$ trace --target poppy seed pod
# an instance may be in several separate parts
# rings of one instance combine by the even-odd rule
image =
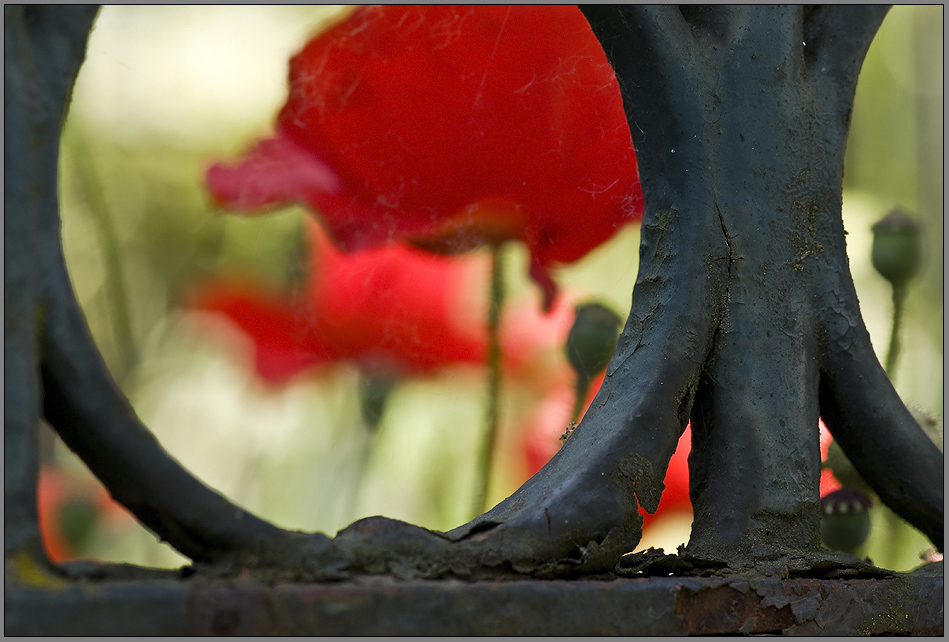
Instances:
[[[918,273],[922,262],[922,224],[902,209],[896,208],[873,226],[872,263],[876,270],[896,287],[904,286]]]
[[[566,353],[571,364],[581,379],[590,380],[605,369],[615,349],[622,322],[619,316],[613,311],[598,303],[589,303],[576,306],[576,317],[567,338]]]
[[[871,526],[869,511],[871,500],[864,494],[852,488],[842,488],[824,496],[820,501],[821,519],[821,535],[823,543],[829,548],[852,553],[867,540]]]

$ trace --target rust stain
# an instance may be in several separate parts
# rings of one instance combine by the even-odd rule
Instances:
[[[763,598],[752,590],[742,591],[728,585],[696,591],[683,590],[679,592],[676,602],[676,613],[681,617],[689,635],[716,635],[740,633],[745,634],[779,633],[796,623],[790,607],[786,605],[780,608],[762,605]]]

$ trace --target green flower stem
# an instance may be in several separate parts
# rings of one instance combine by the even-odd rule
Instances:
[[[886,357],[885,370],[891,381],[894,380],[895,372],[900,350],[900,346],[899,335],[901,328],[904,309],[904,304],[908,288],[904,285],[894,285],[892,294],[893,302],[893,317],[891,333]]]
[[[360,449],[355,466],[355,476],[349,492],[349,505],[354,519],[358,517],[355,512],[362,494],[370,463],[374,458],[380,439],[380,434],[383,427],[381,422],[388,399],[398,383],[398,379],[387,375],[365,371],[360,374],[358,395],[365,440]]]
[[[575,385],[575,399],[570,421],[573,423],[577,423],[584,409],[585,402],[590,386],[591,382],[590,378],[578,373]]]
[[[367,425],[366,440],[361,446],[355,465],[356,469],[353,481],[349,489],[349,498],[347,503],[350,513],[349,522],[361,517],[358,512],[359,501],[363,493],[370,462],[373,460],[379,439],[379,429],[370,429]]]
[[[893,285],[892,293],[893,305],[893,316],[892,325],[885,365],[885,370],[891,382],[895,382],[896,368],[900,351],[900,334],[904,309],[904,304],[908,289],[904,283],[899,285]],[[902,519],[890,511],[885,511],[879,520],[884,532],[883,538],[887,543],[887,553],[892,559],[888,561],[892,565],[898,557],[896,553],[903,544],[901,534],[905,531],[901,526]]]
[[[486,426],[477,462],[474,507],[474,517],[487,511],[487,492],[491,477],[493,458],[499,423],[501,366],[500,325],[500,316],[504,297],[503,264],[502,249],[500,245],[495,245],[492,250],[491,277],[489,297],[487,363],[487,391],[488,399],[485,422]]]
[[[76,183],[93,221],[103,255],[105,265],[104,276],[104,287],[107,301],[112,313],[109,317],[116,342],[119,361],[116,379],[120,382],[124,380],[136,363],[138,356],[132,330],[122,262],[119,253],[119,242],[100,182],[89,158],[90,153],[81,140],[70,145],[70,150],[75,161]]]

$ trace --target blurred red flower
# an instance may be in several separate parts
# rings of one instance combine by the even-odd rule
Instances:
[[[419,6],[364,6],[311,40],[290,62],[289,99],[279,114],[275,136],[258,142],[236,165],[215,164],[207,171],[207,184],[214,199],[223,206],[247,211],[294,202],[309,205],[320,217],[336,243],[347,252],[378,246],[397,239],[446,254],[507,240],[525,241],[531,253],[530,275],[543,287],[545,310],[551,306],[557,289],[548,273],[553,264],[574,262],[614,235],[622,225],[641,218],[643,206],[635,156],[618,84],[599,42],[576,6],[423,5]]]
[[[111,498],[105,488],[91,479],[81,478],[55,466],[41,466],[37,491],[38,514],[41,536],[50,560],[57,563],[73,559],[79,554],[96,526],[103,524],[122,530],[132,523],[132,517],[125,509]]]
[[[550,394],[537,408],[528,420],[524,433],[523,453],[527,471],[525,479],[535,473],[556,453],[560,446],[559,437],[568,420],[572,402],[572,389],[564,384]],[[650,514],[640,507],[640,513],[644,519],[644,529],[659,516],[678,511],[688,512],[692,510],[689,495],[689,474],[688,459],[691,449],[691,429],[688,425],[679,440],[677,448],[670,461],[664,481],[665,487],[656,514]],[[839,489],[840,485],[828,468],[822,471],[820,482],[820,497]],[[833,439],[821,420],[819,423],[821,458],[826,459],[828,446]],[[602,375],[591,387],[587,400],[588,407],[603,380]]]
[[[314,366],[348,361],[376,374],[397,375],[429,375],[448,365],[468,363],[483,368],[486,352],[487,256],[472,256],[462,259],[434,255],[399,243],[347,255],[331,244],[317,222],[306,220],[311,257],[305,283],[299,292],[282,292],[249,279],[219,279],[196,286],[186,297],[189,308],[222,314],[241,329],[253,342],[256,372],[268,382],[279,383]],[[524,378],[544,377],[544,352],[559,350],[572,322],[572,309],[560,304],[548,315],[541,314],[534,306],[512,306],[501,318],[502,361],[506,372]]]
[[[834,477],[833,472],[830,468],[824,468],[821,472],[819,491],[821,497],[842,487],[838,480]],[[832,437],[822,420],[819,420],[821,462],[826,461],[828,454],[828,449],[832,441]]]

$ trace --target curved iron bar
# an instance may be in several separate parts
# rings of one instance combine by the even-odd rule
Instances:
[[[4,323],[5,357],[4,404],[4,504],[5,558],[7,565],[24,561],[21,552],[36,560],[44,558],[38,525],[36,488],[38,471],[37,428],[41,410],[40,359],[37,330],[45,320],[42,293],[42,275],[35,260],[42,248],[39,211],[56,207],[56,181],[60,128],[71,89],[83,58],[88,33],[96,12],[94,8],[70,7],[54,13],[44,7],[5,6],[5,105],[4,284],[5,288]]]
[[[181,552],[198,561],[218,561],[237,550],[252,550],[266,542],[280,539],[284,532],[235,506],[194,478],[166,453],[139,421],[112,379],[92,341],[69,282],[62,251],[57,190],[60,133],[73,83],[85,54],[86,41],[97,11],[97,7],[9,7],[5,8],[6,72],[5,323],[8,377],[5,383],[5,505],[7,554],[29,544],[31,552],[41,555],[36,516],[37,453],[35,440],[40,410],[67,445],[78,454],[116,499],[132,511],[138,519]]]

